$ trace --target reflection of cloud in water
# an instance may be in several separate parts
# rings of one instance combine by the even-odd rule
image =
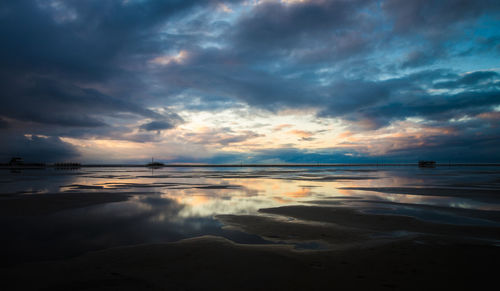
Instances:
[[[271,207],[287,203],[292,203],[297,202],[301,199],[309,198],[315,193],[309,188],[303,187],[301,181],[289,181],[287,184],[285,181],[272,179],[250,179],[241,179],[225,181],[221,183],[230,183],[237,184],[241,187],[234,189],[164,189],[162,196],[171,199],[173,199],[187,207],[180,213],[183,217],[206,216],[212,216],[218,214],[254,214],[261,208]],[[203,182],[209,183],[213,183],[217,181],[208,179]]]
[[[292,198],[302,198],[307,197],[312,195],[312,191],[308,188],[303,188],[297,191],[284,193],[283,195]]]
[[[341,188],[414,187],[456,187],[462,189],[493,187],[498,190],[499,169],[481,170],[470,167],[465,171],[459,168],[438,168],[425,171],[410,167],[402,168],[380,168],[369,172],[343,168],[333,169],[253,169],[159,169],[152,175],[150,171],[138,168],[102,169],[84,168],[76,172],[44,170],[19,173],[0,172],[0,193],[30,193],[23,196],[37,195],[43,192],[51,193],[66,192],[99,194],[130,193],[131,198],[123,202],[108,203],[82,208],[65,210],[52,215],[4,220],[1,225],[4,235],[14,237],[10,243],[17,246],[15,255],[42,256],[60,252],[67,254],[122,245],[170,241],[207,234],[221,235],[242,242],[260,241],[253,236],[221,229],[221,223],[212,217],[219,214],[257,214],[259,209],[290,205],[303,204],[316,200],[332,200],[331,206],[361,197],[365,200],[374,201],[369,204],[360,201],[341,206],[365,209],[369,207],[380,209],[381,213],[402,213],[412,216],[429,217],[430,210],[422,207],[416,212],[413,208],[423,205],[489,210],[500,208],[497,200],[486,202],[471,197],[414,195],[376,192]],[[373,176],[378,179],[326,180],[309,180],[293,179],[305,175],[314,177],[329,176]],[[409,204],[395,210],[391,207],[378,207],[383,203]],[[433,214],[432,219],[445,219]],[[23,236],[19,236],[19,229],[23,230]]]

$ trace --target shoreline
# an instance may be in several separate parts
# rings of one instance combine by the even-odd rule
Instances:
[[[194,167],[221,168],[256,168],[260,167],[265,168],[270,168],[274,167],[279,168],[285,168],[289,167],[293,168],[310,167],[418,167],[418,163],[341,163],[335,164],[308,163],[306,164],[165,164],[156,166],[131,164],[84,164],[76,166],[69,166],[67,167],[50,164],[44,165],[23,165],[11,166],[4,164],[0,164],[0,169],[20,170],[29,169],[40,169],[51,168],[64,170],[65,169],[94,168],[146,168],[150,169]],[[441,167],[500,167],[500,163],[436,163],[434,167],[419,167],[425,169]]]

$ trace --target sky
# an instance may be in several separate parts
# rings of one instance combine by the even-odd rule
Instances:
[[[430,0],[240,0],[161,0],[5,0],[0,3],[0,162],[7,162],[11,156],[20,155],[27,161],[57,162],[76,161],[87,163],[144,163],[152,158],[167,163],[305,163],[414,162],[423,158],[444,162],[500,162],[500,0]]]

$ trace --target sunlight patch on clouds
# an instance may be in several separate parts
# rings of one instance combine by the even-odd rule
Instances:
[[[205,158],[214,154],[199,145],[193,144],[181,144],[174,141],[166,140],[158,142],[137,142],[120,140],[94,139],[60,138],[65,142],[67,142],[74,146],[81,154],[86,157],[86,162],[97,163],[107,162],[111,163],[115,162],[134,161],[141,163],[146,163],[153,157],[159,160],[163,160],[167,161],[182,156],[189,156],[195,158]]]
[[[351,123],[334,119],[323,120],[307,114],[291,115],[257,112],[247,108],[244,110],[225,110],[218,112],[201,112],[183,111],[178,114],[186,121],[173,129],[152,133],[154,138],[138,141],[126,140],[61,138],[72,145],[83,155],[94,161],[148,160],[152,157],[165,161],[174,160],[188,156],[197,159],[209,158],[221,152],[230,153],[250,154],[265,150],[274,150],[284,148],[292,148],[314,152],[326,149],[343,149],[354,156],[361,154],[372,156],[383,155],[391,152],[419,146],[432,146],[432,137],[455,135],[455,129],[448,127],[427,126],[423,120],[418,118],[409,118],[404,121],[396,121],[385,127],[373,130],[352,127]],[[133,131],[128,135],[131,139],[141,132]]]
[[[182,64],[188,59],[189,55],[189,54],[186,50],[182,50],[177,53],[178,54],[172,55],[166,55],[157,57],[149,61],[151,63],[159,65]]]
[[[332,120],[321,120],[309,114],[286,114],[282,112],[277,114],[258,112],[248,109],[242,110],[226,110],[215,113],[201,112],[185,112],[179,113],[187,122],[170,133],[179,138],[183,138],[187,142],[203,143],[219,150],[240,152],[245,151],[253,151],[265,149],[275,149],[283,147],[312,148],[324,148],[329,146],[337,133],[342,129],[339,122]]]
[[[217,5],[217,9],[220,11],[227,13],[232,13],[233,11],[229,6],[224,3],[220,3]]]
[[[452,123],[459,123],[468,122],[472,120],[474,120],[474,118],[467,115],[463,116],[459,118],[453,118],[449,120]]]

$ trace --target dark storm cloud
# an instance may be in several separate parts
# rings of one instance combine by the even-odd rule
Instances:
[[[470,92],[448,95],[424,95],[419,98],[411,100],[401,100],[377,107],[371,108],[366,115],[379,116],[395,119],[403,119],[406,117],[422,117],[428,120],[446,120],[454,118],[458,119],[467,116],[474,116],[482,112],[490,111],[492,106],[499,105],[500,91],[493,91],[491,92]]]
[[[52,137],[26,136],[16,133],[10,132],[6,134],[2,134],[2,143],[0,143],[0,158],[2,163],[7,163],[12,156],[20,156],[24,158],[26,162],[51,162],[71,160],[80,156],[73,146],[63,141],[57,137]]]
[[[164,23],[171,17],[179,17],[183,12],[200,4],[200,1],[64,1],[21,1],[4,1],[0,7],[0,35],[7,40],[0,48],[0,62],[4,65],[10,66],[10,70],[30,71],[40,73],[58,73],[65,77],[84,78],[93,80],[114,76],[122,71],[118,62],[120,57],[140,53],[160,52],[164,48],[156,42],[156,46],[148,46],[159,35],[158,26]]]
[[[284,106],[294,106],[307,104],[308,100],[305,97],[307,93],[299,82],[268,73],[264,71],[256,71],[249,69],[244,69],[225,67],[197,61],[186,65],[170,67],[160,74],[162,80],[166,81],[174,86],[181,86],[201,95],[209,95],[224,96],[243,101],[251,105],[263,107],[270,110],[279,109]],[[221,105],[227,105],[224,101]],[[211,97],[208,101],[213,100]]]
[[[0,129],[4,129],[9,127],[9,123],[1,118],[0,119]]]
[[[151,131],[158,131],[163,130],[170,129],[174,127],[174,125],[167,121],[152,121],[141,126],[140,128],[144,130]]]
[[[491,111],[493,106],[500,104],[500,91],[498,87],[492,89],[488,87],[477,90],[477,83],[483,80],[490,80],[498,76],[496,73],[482,72],[477,72],[461,77],[456,76],[455,80],[447,82],[447,89],[460,89],[465,91],[458,93],[453,93],[430,94],[427,89],[432,88],[434,79],[449,78],[454,75],[443,71],[430,71],[415,74],[400,78],[368,83],[364,81],[346,82],[344,81],[333,87],[331,99],[327,102],[328,106],[319,113],[323,116],[342,116],[350,121],[363,120],[368,120],[374,129],[384,126],[395,120],[403,120],[408,117],[420,117],[429,120],[444,120],[469,116],[474,116],[482,112]]]
[[[500,136],[497,132],[491,131],[486,134],[480,134],[469,132],[463,133],[459,135],[445,136],[436,136],[428,138],[424,140],[415,141],[414,146],[410,146],[402,149],[392,150],[384,155],[395,160],[413,160],[426,159],[438,161],[443,163],[450,162],[465,162],[472,163],[477,162],[488,163],[500,161],[500,154],[496,149],[500,147]]]
[[[467,74],[461,78],[456,80],[450,81],[439,82],[434,85],[435,88],[442,89],[450,88],[453,89],[468,86],[473,86],[478,84],[492,81],[500,79],[499,74],[493,71],[480,71]]]
[[[267,49],[265,48],[285,49],[299,45],[303,42],[308,42],[315,38],[330,34],[330,32],[347,28],[353,25],[358,19],[360,15],[359,9],[369,2],[364,0],[346,1],[320,1],[316,0],[290,5],[274,2],[266,2],[256,7],[248,16],[244,16],[237,24],[237,29],[235,33],[236,40],[244,46],[251,46],[251,48]]]
[[[3,97],[0,101],[0,115],[27,122],[34,122],[52,125],[79,127],[93,127],[104,126],[105,122],[101,120],[103,116],[110,116],[122,112],[127,112],[147,117],[160,117],[160,115],[128,101],[103,94],[94,89],[81,88],[70,83],[56,81],[50,78],[36,77],[14,78],[6,77],[1,81]]]
[[[158,131],[171,129],[175,127],[179,124],[183,122],[183,120],[180,116],[175,113],[165,113],[167,114],[163,114],[163,119],[159,120],[154,120],[150,122],[144,124],[140,126],[140,129],[148,131]]]
[[[0,35],[9,41],[5,42],[0,49],[0,61],[5,65],[10,65],[22,70],[30,69],[36,72],[51,73],[58,73],[66,77],[95,79],[103,78],[120,72],[120,68],[114,63],[121,54],[126,55],[138,50],[149,52],[158,51],[162,47],[146,47],[141,44],[149,41],[153,35],[157,35],[156,26],[164,22],[171,16],[179,13],[196,5],[199,1],[130,1],[129,5],[122,1],[27,1],[5,1],[0,7]]]
[[[110,118],[142,118],[161,119],[168,118],[145,108],[144,104],[137,103],[137,93],[146,86],[140,77],[140,72],[130,70],[126,67],[130,65],[128,59],[132,56],[141,58],[145,55],[160,52],[164,47],[155,41],[158,26],[172,17],[179,17],[183,12],[200,5],[200,1],[3,1],[0,5],[0,37],[4,40],[0,49],[0,72],[2,92],[0,103],[0,114],[12,119],[14,123],[24,124],[37,123],[46,127],[30,125],[26,132],[31,133],[35,130],[46,135],[71,132],[70,136],[92,136],[91,131],[100,136],[112,135],[116,127],[108,123]],[[60,129],[68,126],[67,130]]]
[[[393,20],[393,27],[396,32],[403,33],[422,32],[426,34],[437,35],[448,32],[451,26],[461,24],[468,21],[473,21],[485,14],[499,14],[500,3],[495,0],[472,1],[466,0],[446,0],[442,1],[424,0],[409,0],[407,1],[393,0],[382,1],[382,7],[387,16]]]
[[[432,47],[429,49],[428,47],[425,51],[421,50],[414,50],[407,54],[404,60],[401,65],[401,68],[408,68],[419,67],[425,65],[430,64],[436,61],[439,57],[445,55],[441,48],[436,47]]]
[[[412,41],[414,49],[408,53],[400,65],[404,69],[432,64],[439,60],[458,54],[467,54],[460,51],[458,44],[466,37],[470,38],[465,33],[476,25],[480,21],[490,18],[497,19],[500,14],[500,2],[493,0],[478,1],[458,0],[434,1],[430,0],[412,0],[408,1],[389,0],[381,2],[381,7],[392,29],[391,39],[405,38]],[[468,53],[481,51],[495,46],[487,45],[483,38],[469,39],[469,45],[473,44],[473,48],[466,50]],[[487,37],[492,41],[497,37]]]

